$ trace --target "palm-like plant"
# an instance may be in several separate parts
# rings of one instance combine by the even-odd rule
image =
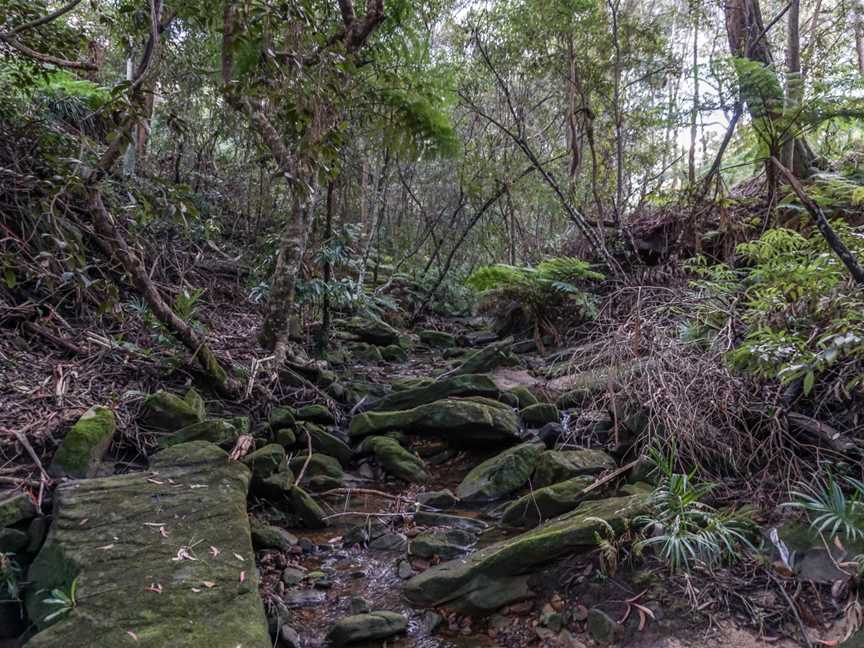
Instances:
[[[801,508],[811,514],[811,527],[819,533],[826,533],[830,536],[844,535],[848,540],[864,539],[864,482],[846,476],[843,480],[852,492],[848,494],[844,491],[841,482],[834,476],[829,474],[826,478],[817,480],[815,484],[799,483],[799,489],[791,493],[795,500],[786,506]]]
[[[655,460],[662,477],[652,496],[654,514],[636,517],[635,524],[643,527],[643,539],[636,543],[635,548],[639,551],[652,547],[656,549],[659,557],[667,563],[673,572],[690,570],[695,563],[701,563],[711,567],[717,565],[726,557],[735,557],[737,545],[750,546],[746,534],[748,525],[746,520],[738,515],[719,511],[701,501],[716,487],[711,483],[695,483],[693,473],[688,474],[674,473],[669,461]]]

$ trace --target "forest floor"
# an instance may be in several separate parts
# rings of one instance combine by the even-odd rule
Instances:
[[[435,612],[411,607],[402,595],[406,579],[438,565],[440,557],[406,557],[406,547],[375,549],[368,534],[355,542],[358,527],[408,542],[425,533],[448,530],[448,526],[415,521],[418,493],[456,489],[469,471],[495,452],[447,448],[437,440],[410,436],[403,442],[427,461],[429,480],[422,486],[388,478],[368,457],[346,467],[342,493],[317,498],[332,518],[327,529],[313,531],[286,523],[281,525],[301,540],[289,551],[259,550],[260,590],[266,608],[300,633],[303,646],[321,646],[333,623],[366,604],[404,614],[409,621],[407,635],[386,645],[431,648],[482,646],[596,646],[596,631],[589,628],[588,610],[602,610],[617,641],[636,647],[800,645],[802,627],[810,645],[836,645],[852,631],[859,610],[834,590],[833,581],[810,583],[748,559],[730,567],[673,576],[657,559],[635,557],[626,542],[613,541],[609,546],[574,553],[534,571],[529,582],[534,595],[480,618],[442,609]],[[196,378],[184,368],[179,351],[161,339],[157,329],[132,323],[127,330],[100,330],[87,322],[70,322],[61,345],[37,333],[27,334],[7,328],[0,330],[0,357],[5,377],[0,385],[3,485],[30,493],[44,515],[50,513],[51,480],[42,473],[71,424],[93,404],[106,404],[117,413],[118,431],[100,474],[117,474],[144,469],[157,437],[137,425],[145,396],[159,389],[183,392]],[[206,324],[217,350],[236,366],[246,367],[250,396],[237,404],[208,399],[207,409],[225,416],[244,414],[257,423],[266,419],[273,405],[297,406],[321,401],[315,390],[282,385],[255,371],[260,355],[252,336],[260,320],[225,286],[203,303],[197,317]],[[431,378],[459,363],[472,348],[450,354],[418,345],[405,360],[390,362],[350,361],[334,368],[338,380],[365,385],[370,394],[385,394],[398,379]],[[541,395],[561,392],[549,369],[563,358],[550,348],[545,356],[536,351],[517,355],[514,366],[499,367],[490,374],[502,391],[526,384]],[[516,535],[499,527],[500,506],[457,504],[445,512],[485,523],[473,551]],[[485,322],[474,319],[430,319],[425,327],[448,331],[459,337],[478,332]],[[579,439],[569,435],[564,448],[597,447],[597,437]],[[250,515],[274,523],[265,504],[252,502]],[[345,431],[354,408],[344,404],[338,413],[340,434]],[[286,584],[284,573],[289,567],[304,574],[299,583]],[[777,523],[776,510],[756,512],[761,521]],[[258,397],[265,384],[269,393],[266,402]]]

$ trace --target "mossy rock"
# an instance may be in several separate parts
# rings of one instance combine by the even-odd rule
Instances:
[[[380,349],[382,359],[388,362],[406,362],[409,358],[407,351],[397,344],[398,345],[390,345]]]
[[[539,399],[536,396],[529,388],[523,385],[518,385],[509,391],[516,397],[518,409],[524,409],[528,407],[540,403]]]
[[[565,481],[577,476],[598,474],[604,471],[614,469],[617,465],[613,459],[604,451],[596,449],[584,449],[582,450],[548,450],[543,453],[537,462],[535,472],[532,479],[533,486],[539,488]]]
[[[466,557],[436,565],[405,582],[404,595],[410,604],[420,607],[448,607],[476,613],[488,613],[495,609],[492,605],[501,600],[486,595],[503,588],[512,578],[533,573],[541,566],[576,551],[596,546],[598,537],[608,523],[616,533],[621,533],[630,520],[648,511],[650,494],[638,494],[629,496],[582,503],[576,510],[553,519],[532,530],[479,550]]]
[[[462,529],[453,528],[439,531],[433,531],[417,535],[411,543],[409,553],[415,556],[423,558],[430,558],[437,557],[443,560],[451,560],[468,553],[477,541],[477,535]]]
[[[326,431],[318,425],[311,423],[300,423],[297,428],[297,435],[299,445],[304,448],[308,445],[306,434],[310,435],[313,451],[333,457],[339,461],[343,466],[347,466],[351,460],[353,455],[352,449],[343,441],[334,435]]]
[[[576,508],[583,500],[598,497],[602,492],[594,491],[588,495],[583,495],[582,491],[593,482],[593,478],[586,476],[581,476],[534,490],[508,505],[504,511],[501,521],[505,526],[521,528],[530,528],[536,526],[542,522],[572,510]]]
[[[424,377],[410,377],[406,378],[399,378],[392,380],[391,385],[393,392],[403,391],[419,387],[425,387],[435,383],[435,379]]]
[[[354,337],[364,342],[378,346],[387,346],[399,343],[400,336],[398,331],[393,327],[378,319],[372,318],[354,317],[347,320],[337,320],[335,323],[338,329],[346,331]]]
[[[18,529],[10,528],[2,528],[0,531],[0,552],[17,554],[27,547],[29,543],[29,537],[26,532]]]
[[[290,501],[293,513],[299,517],[302,522],[306,527],[314,529],[327,527],[327,523],[324,512],[321,508],[307,492],[298,486],[294,486],[290,491]]]
[[[406,632],[408,628],[407,619],[402,615],[394,612],[384,611],[376,611],[371,613],[348,616],[339,620],[329,631],[327,637],[328,644],[336,648],[358,643],[377,642]]]
[[[297,409],[295,415],[296,420],[303,421],[307,421],[318,424],[327,425],[331,425],[336,423],[336,419],[332,412],[325,405],[319,404],[310,404]]]
[[[418,385],[395,391],[374,403],[372,409],[378,411],[396,411],[409,409],[444,399],[456,396],[462,397],[477,396],[488,397],[494,399],[498,398],[499,392],[498,388],[490,376],[481,374],[454,377],[431,383],[425,381]]]
[[[272,476],[277,472],[286,460],[286,453],[283,446],[275,444],[269,444],[251,453],[243,458],[243,462],[251,471],[253,481],[262,480]]]
[[[512,339],[508,339],[492,344],[470,355],[456,368],[448,373],[448,377],[460,375],[488,373],[500,366],[512,365],[516,362],[511,353]]]
[[[548,403],[540,403],[538,402],[525,408],[520,411],[520,416],[524,424],[528,428],[539,428],[549,423],[556,423],[560,420],[560,415],[556,406]]]
[[[404,448],[395,440],[387,437],[379,436],[373,436],[365,439],[360,447],[360,451],[374,454],[376,461],[386,473],[408,482],[422,483],[428,481],[425,464],[421,459]]]
[[[457,338],[453,335],[445,332],[433,330],[424,330],[419,333],[419,337],[422,344],[430,347],[439,349],[450,348],[457,346]]]
[[[293,447],[296,443],[296,436],[294,431],[289,428],[280,428],[272,433],[272,441],[286,448]]]
[[[382,363],[384,360],[381,350],[376,346],[365,343],[358,343],[351,346],[350,351],[353,358],[357,361],[372,363]]]
[[[31,497],[24,493],[17,493],[4,498],[0,503],[0,527],[7,527],[35,517],[37,513],[35,505]]]
[[[236,441],[239,435],[238,431],[227,419],[206,419],[183,428],[171,435],[158,438],[158,444],[161,449],[197,441],[205,441],[220,446],[230,446]]]
[[[269,648],[271,644],[258,585],[246,508],[249,471],[242,463],[229,461],[227,453],[209,443],[200,442],[172,447],[153,457],[150,465],[154,471],[61,483],[54,492],[54,519],[47,540],[29,570],[25,602],[29,616],[40,632],[28,641],[27,648],[84,648],[133,645],[143,648],[191,648],[226,645],[226,638],[247,648]],[[46,622],[56,607],[44,602],[53,588],[68,592],[75,581],[78,605],[66,614]],[[198,560],[178,559],[182,546],[196,540],[186,551]],[[218,557],[207,556],[209,546],[218,547]],[[146,588],[162,586],[162,594],[147,592]],[[165,533],[156,526],[145,525],[145,521],[163,524]],[[138,639],[130,639],[130,630]]]
[[[84,478],[93,476],[96,472],[116,430],[116,420],[114,414],[110,409],[100,406],[95,406],[86,411],[66,435],[55,455],[48,469],[50,475],[56,477]]]
[[[294,473],[286,466],[282,466],[278,471],[267,477],[260,479],[253,479],[250,488],[254,495],[267,499],[279,502],[290,496],[291,489],[294,485]]]
[[[481,463],[468,473],[458,487],[457,494],[462,501],[485,502],[499,500],[516,491],[528,482],[537,461],[545,447],[542,443],[529,442],[509,449]]]
[[[298,543],[297,537],[285,530],[277,527],[260,522],[253,521],[251,525],[251,538],[253,546],[256,550],[269,549],[273,549],[284,552],[290,552],[292,547]]]
[[[402,411],[368,412],[355,416],[351,422],[349,435],[355,439],[392,430],[402,430],[415,434],[440,436],[456,442],[471,444],[486,442],[513,442],[519,439],[518,420],[513,412],[468,400],[445,399]]]
[[[203,399],[191,388],[184,399],[164,390],[160,390],[148,396],[145,400],[145,412],[142,422],[146,427],[159,431],[168,432],[175,432],[193,424],[204,420],[205,416]]]
[[[341,481],[344,475],[341,465],[338,460],[331,456],[318,453],[313,453],[309,461],[304,477],[309,478],[321,475],[327,476]],[[290,468],[295,475],[298,475],[306,463],[307,455],[301,455],[292,459],[289,464]]]
[[[270,428],[275,431],[280,429],[289,428],[293,429],[296,424],[295,409],[288,407],[275,407],[271,412],[269,422]]]

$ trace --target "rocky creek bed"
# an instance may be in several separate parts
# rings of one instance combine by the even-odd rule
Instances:
[[[33,647],[117,646],[239,648],[363,645],[442,647],[547,645],[580,646],[626,641],[639,645],[707,645],[708,638],[693,635],[692,603],[654,571],[609,566],[616,556],[594,550],[612,532],[622,533],[651,506],[646,467],[629,454],[627,441],[639,433],[645,417],[630,403],[613,413],[584,410],[592,390],[608,388],[607,376],[568,378],[569,391],[550,389],[548,361],[533,353],[530,345],[497,340],[484,331],[428,331],[411,338],[381,322],[342,322],[344,346],[330,357],[329,368],[311,368],[306,378],[320,386],[321,402],[273,408],[265,420],[210,414],[197,391],[152,393],[142,411],[143,420],[159,437],[148,471],[114,475],[102,461],[116,426],[111,410],[95,406],[69,432],[48,470],[58,482],[50,515],[41,515],[28,494],[9,494],[0,504],[3,551],[12,552],[26,569],[23,613],[17,604],[4,603],[7,636],[19,635],[9,644]],[[734,629],[715,629],[715,640],[722,644]]]

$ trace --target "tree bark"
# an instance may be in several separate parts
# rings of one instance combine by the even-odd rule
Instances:
[[[795,135],[792,131],[801,106],[803,87],[801,71],[800,24],[800,0],[791,0],[790,8],[788,12],[787,41],[786,61],[787,65],[785,102],[784,106],[787,119],[780,159],[784,165],[790,168],[795,168],[796,149],[795,144]]]

